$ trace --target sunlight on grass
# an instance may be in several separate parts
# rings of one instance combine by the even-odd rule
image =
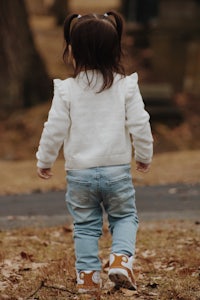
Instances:
[[[135,185],[151,185],[177,183],[184,183],[188,184],[199,183],[200,173],[200,151],[197,150],[193,151],[187,151],[159,154],[155,155],[150,172],[146,174],[143,174],[135,171],[135,162],[132,167],[133,179]],[[66,174],[64,168],[64,162],[62,159],[58,159],[55,164],[53,171],[54,175],[52,179],[46,181],[37,177],[36,170],[36,160],[8,161],[0,161],[0,167],[2,171],[0,177],[0,195],[11,194],[29,193],[39,191],[43,192],[51,190],[64,190],[66,187]]]

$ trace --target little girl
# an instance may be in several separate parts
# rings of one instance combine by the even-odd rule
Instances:
[[[63,57],[72,62],[74,70],[73,77],[64,80],[54,79],[54,97],[47,121],[44,126],[37,155],[38,176],[44,179],[48,179],[52,176],[51,168],[57,157],[59,150],[63,146],[67,176],[67,187],[66,200],[68,209],[74,220],[74,234],[76,261],[77,287],[80,293],[95,291],[100,289],[101,285],[100,273],[101,267],[101,262],[98,256],[98,241],[102,233],[103,214],[102,206],[108,216],[109,226],[112,237],[112,244],[108,277],[118,287],[122,286],[129,289],[136,289],[136,285],[132,267],[134,256],[138,220],[135,202],[135,192],[132,182],[130,162],[132,158],[132,142],[133,144],[137,170],[144,172],[148,171],[152,157],[152,147],[153,141],[149,121],[149,114],[145,111],[143,101],[138,86],[138,77],[136,73],[126,77],[121,61],[121,42],[123,23],[120,15],[115,12],[108,12],[103,15],[90,14],[82,16],[73,13],[67,17],[64,24],[64,36],[66,44]]]

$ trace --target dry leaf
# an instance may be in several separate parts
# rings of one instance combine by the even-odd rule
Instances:
[[[27,252],[22,251],[20,254],[22,258],[23,259],[30,260],[32,263],[33,259],[33,255],[31,254],[25,253]]]
[[[72,230],[74,229],[70,226],[63,226],[62,228],[65,233],[70,232],[74,231]]]
[[[132,297],[130,296],[138,295],[138,292],[134,290],[130,290],[123,288],[119,289],[121,290],[123,294],[127,297]]]
[[[141,255],[143,258],[147,258],[154,257],[156,256],[156,252],[153,250],[146,250],[142,252]]]
[[[147,284],[147,288],[148,287],[154,288],[153,289],[158,287],[158,284],[155,282],[151,282]]]
[[[108,259],[104,259],[102,260],[103,270],[107,270],[109,267],[109,260]]]

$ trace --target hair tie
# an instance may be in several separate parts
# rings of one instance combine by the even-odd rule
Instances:
[[[79,14],[77,17],[79,19],[83,16]]]

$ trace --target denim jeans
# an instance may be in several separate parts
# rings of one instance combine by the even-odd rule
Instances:
[[[135,202],[135,192],[132,181],[130,164],[104,167],[98,167],[81,170],[71,170],[67,171],[67,187],[66,200],[68,209],[74,220],[74,236],[76,260],[76,268],[78,271],[83,270],[101,270],[101,263],[98,254],[98,241],[102,233],[103,215],[103,206],[108,216],[109,226],[112,237],[112,247],[111,252],[125,254],[129,256],[134,255],[135,249],[136,234],[138,225],[138,220]]]

